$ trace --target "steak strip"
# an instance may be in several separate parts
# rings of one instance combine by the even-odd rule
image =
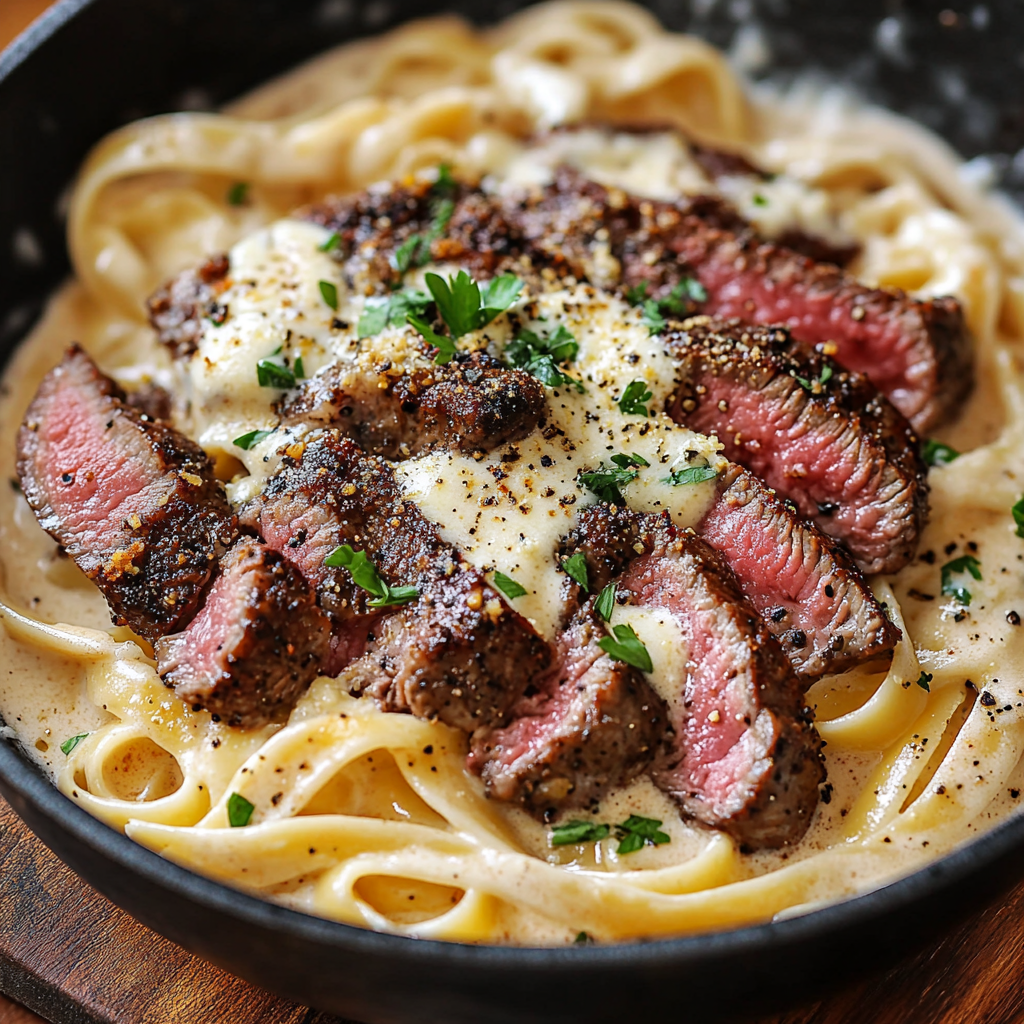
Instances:
[[[202,448],[164,422],[153,420],[125,402],[125,395],[109,377],[103,376],[83,349],[74,346],[43,380],[19,430],[17,470],[23,493],[40,523],[99,588],[109,604],[114,621],[150,641],[182,629],[194,615],[220,555],[234,539],[236,522]]]
[[[340,637],[334,649],[343,653],[331,668],[338,672],[361,645],[370,649],[359,661],[360,684],[388,710],[405,710],[424,718],[436,718],[467,731],[502,723],[531,678],[541,675],[550,665],[550,650],[525,619],[513,612],[477,569],[465,563],[412,502],[404,499],[389,464],[362,451],[355,441],[329,429],[291,447],[263,492],[242,510],[241,521],[297,567],[314,588],[324,609],[331,613]],[[417,586],[419,595],[412,603],[380,609],[369,608],[366,592],[353,585],[348,569],[325,566],[325,558],[341,543],[365,553],[387,586]]]
[[[673,418],[699,432],[717,436],[724,446],[723,455],[748,468],[826,533],[844,543],[864,573],[895,573],[913,558],[927,515],[927,470],[919,454],[919,441],[905,419],[863,376],[844,371],[836,363],[795,343],[784,328],[746,328],[738,321],[719,321],[697,316],[664,332],[665,343],[679,366],[680,385],[669,410]]]
[[[503,728],[482,731],[474,737],[467,765],[483,778],[488,794],[500,800],[519,803],[533,815],[550,822],[563,810],[595,805],[611,790],[632,780],[648,767],[661,746],[666,723],[666,708],[638,670],[607,656],[597,644],[606,633],[597,620],[592,601],[580,609],[555,643],[555,661],[550,671],[534,681],[510,712],[511,723]]]

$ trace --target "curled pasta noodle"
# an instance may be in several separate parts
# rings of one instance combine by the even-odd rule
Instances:
[[[14,365],[33,386],[71,331],[127,381],[169,371],[144,328],[144,298],[170,275],[328,192],[347,192],[444,162],[480,175],[499,171],[532,139],[566,123],[671,126],[700,142],[740,153],[791,182],[808,209],[824,213],[862,248],[852,270],[871,282],[961,298],[977,341],[979,386],[960,423],[945,439],[964,454],[931,474],[933,517],[921,544],[933,557],[872,585],[903,636],[888,667],[868,666],[819,682],[812,691],[831,781],[806,840],[790,850],[747,857],[729,837],[684,822],[650,784],[636,783],[609,803],[609,822],[641,801],[663,817],[672,842],[619,857],[613,835],[584,851],[552,847],[543,826],[485,796],[481,782],[465,770],[466,737],[444,725],[380,711],[330,679],[317,679],[284,722],[244,732],[184,705],[161,681],[144,645],[118,632],[60,623],[75,616],[21,611],[38,590],[50,608],[71,609],[86,590],[39,545],[35,523],[12,494],[0,497],[0,529],[8,539],[7,594],[0,604],[4,652],[24,666],[36,655],[67,660],[81,678],[51,689],[82,700],[95,714],[54,772],[59,788],[92,813],[177,864],[312,913],[401,934],[468,941],[570,941],[580,931],[607,941],[737,926],[797,913],[888,880],[963,842],[984,814],[1009,814],[1006,792],[1018,788],[1024,745],[1024,643],[1004,618],[1015,602],[1016,539],[1010,509],[1024,488],[1024,399],[1018,357],[1024,332],[1024,236],[1016,214],[970,185],[949,147],[905,121],[814,90],[748,94],[721,54],[699,39],[665,33],[649,13],[628,3],[561,0],[534,6],[483,32],[454,17],[427,19],[329,53],[214,114],[178,113],[128,125],[99,143],[82,170],[69,207],[69,242],[76,278]],[[969,643],[940,585],[941,553],[951,542],[959,554],[976,550],[983,571],[970,609],[992,646]],[[0,419],[8,475],[20,407],[7,398]],[[672,183],[675,159],[690,159],[682,141],[661,155],[661,181]],[[251,186],[247,204],[232,207],[224,196],[235,181]],[[232,827],[232,798],[253,806],[246,827]]]

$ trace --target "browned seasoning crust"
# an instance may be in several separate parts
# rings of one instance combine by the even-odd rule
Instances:
[[[227,286],[230,267],[228,256],[222,253],[210,257],[196,268],[185,271],[157,290],[149,299],[147,304],[150,320],[162,343],[168,346],[177,357],[187,357],[195,351],[204,329],[203,321],[223,322],[229,312],[217,299]]]
[[[204,451],[166,423],[153,420],[126,403],[124,394],[78,346],[69,349],[62,363],[45,377],[19,429],[17,470],[22,490],[40,523],[99,588],[110,606],[113,620],[151,641],[182,628],[194,615],[217,561],[234,537],[236,521]]]

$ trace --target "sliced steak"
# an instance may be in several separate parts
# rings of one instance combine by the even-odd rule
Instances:
[[[392,459],[409,457],[436,448],[453,448],[465,451],[487,451],[530,434],[544,414],[545,396],[539,380],[524,371],[509,368],[484,352],[462,353],[443,367],[427,362],[409,369],[386,363],[372,370],[349,364],[335,363],[283,398],[278,410],[283,420],[338,425],[366,450]]]
[[[927,515],[927,469],[919,454],[919,441],[904,417],[861,375],[845,371],[831,360],[794,342],[786,330],[779,328],[746,328],[739,322],[697,317],[666,330],[663,337],[679,368],[680,385],[669,411],[675,419],[704,434],[717,435],[727,457],[752,471],[784,498],[792,500],[801,514],[847,546],[860,570],[869,573],[895,573],[913,558]]]
[[[106,597],[114,620],[150,641],[180,630],[195,613],[217,558],[235,538],[234,517],[215,478],[208,458],[200,447],[165,423],[153,420],[127,404],[115,383],[100,373],[85,351],[73,346],[60,364],[44,378],[19,430],[17,470],[22,489],[41,526],[58,542]]]
[[[510,609],[477,569],[465,563],[412,502],[404,499],[389,464],[362,451],[356,442],[335,429],[312,435],[297,453],[293,445],[263,492],[243,510],[242,520],[302,571],[345,636],[335,649],[350,650],[350,630],[360,631],[370,646],[358,665],[361,685],[389,710],[411,711],[420,717],[435,718],[468,731],[501,723],[530,680],[546,671],[551,659],[549,647],[523,618]],[[347,569],[326,567],[323,559],[341,543],[365,553],[387,586],[417,586],[420,595],[411,603],[378,611],[369,607],[366,592],[354,587]],[[370,627],[365,618],[372,612],[381,618]]]
[[[669,713],[674,732],[674,748],[668,760],[653,772],[654,781],[689,815],[713,827],[723,829],[750,847],[779,847],[799,841],[808,828],[825,774],[821,754],[821,743],[802,698],[803,687],[778,644],[746,598],[724,560],[695,534],[675,530],[665,518],[649,516],[654,528],[646,532],[645,553],[631,561],[617,584],[640,607],[662,608],[671,613],[686,639],[687,660],[683,676],[669,684],[678,695],[669,700]]]
[[[315,596],[300,574],[281,556],[251,537],[240,538],[220,561],[218,574],[208,591],[202,607],[183,632],[161,638],[155,645],[159,673],[183,701],[218,715],[229,724],[250,727],[264,724],[291,706],[317,674],[327,653],[330,625],[326,615],[317,607]]]
[[[779,641],[798,673],[809,680],[828,672],[836,672],[891,651],[900,637],[900,631],[889,621],[868,586],[839,546],[804,520],[753,475],[735,465],[717,478],[718,498],[698,527],[698,532],[722,556],[740,582],[743,592]]]
[[[557,640],[553,669],[536,680],[511,712],[511,723],[504,728],[483,731],[475,735],[467,765],[483,778],[488,794],[503,801],[520,803],[529,812],[548,821],[564,810],[594,805],[610,791],[632,780],[648,767],[661,748],[667,719],[665,706],[637,670],[606,655],[597,644],[606,633],[596,620],[592,601],[582,608]]]
[[[219,254],[209,258],[197,268],[186,270],[156,291],[147,302],[150,322],[156,331],[160,342],[165,345],[178,357],[189,356],[195,351],[204,330],[204,320],[220,323],[226,318],[227,311],[218,298],[227,287],[230,264],[227,254]]]

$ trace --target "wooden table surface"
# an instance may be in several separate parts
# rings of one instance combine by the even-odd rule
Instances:
[[[26,829],[4,801],[0,802],[0,988],[17,994],[58,1024],[345,1024],[336,1018],[285,1002],[220,971],[146,929],[78,879]],[[981,914],[887,974],[808,1007],[756,1024],[1019,1024],[1024,1021],[1024,883],[1004,903]],[[48,6],[48,0],[0,0],[0,48]],[[0,995],[0,1024],[42,1024],[43,1018]]]

